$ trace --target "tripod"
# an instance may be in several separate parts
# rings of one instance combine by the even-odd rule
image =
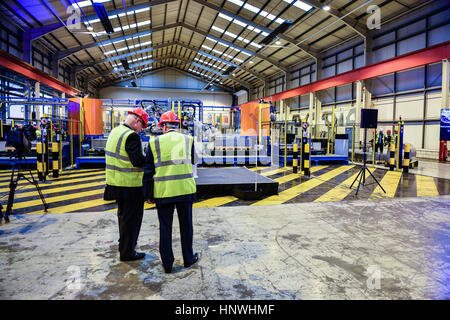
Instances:
[[[367,170],[372,177],[380,187],[383,191],[385,194],[386,192],[384,189],[366,166],[366,146],[367,132],[367,128],[364,128],[364,136],[363,155],[363,165],[355,179],[351,185],[350,188],[351,189],[353,185],[359,177],[359,183],[356,192],[355,196],[356,195],[358,194],[361,183],[361,180],[363,180],[363,187],[365,183],[365,171]],[[373,152],[375,152],[374,149]]]
[[[31,180],[24,175],[26,174],[22,172],[21,165],[21,160],[24,159],[26,163],[26,159],[22,152],[17,152],[16,150],[15,154],[15,158],[9,186],[10,192],[9,190],[9,195],[7,205],[7,207],[4,218],[5,219],[5,223],[9,223],[9,215],[12,214],[12,210],[14,199],[15,191],[17,187],[19,181],[22,177],[35,186],[43,203],[44,207],[44,212],[47,212],[48,206],[44,198],[38,183],[34,178],[33,173],[32,175],[31,169],[28,169],[28,172],[31,177]],[[3,216],[0,210],[0,221],[2,220]],[[16,172],[17,174],[15,178]]]

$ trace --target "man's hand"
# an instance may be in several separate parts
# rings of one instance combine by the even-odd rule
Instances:
[[[155,204],[154,200],[147,200],[146,202],[149,204]]]

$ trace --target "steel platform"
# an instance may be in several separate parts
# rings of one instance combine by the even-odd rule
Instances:
[[[223,196],[227,195],[234,196],[241,199],[255,199],[277,194],[279,183],[271,179],[256,173],[244,167],[227,167],[223,168],[197,168],[198,178],[195,179],[197,187],[197,195],[201,197],[204,196]],[[255,189],[255,180],[256,182],[256,192]]]

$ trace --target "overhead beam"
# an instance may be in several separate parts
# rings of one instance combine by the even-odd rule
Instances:
[[[333,6],[329,4],[330,9],[327,11],[323,11],[340,20],[347,26],[364,38],[367,38],[368,34],[368,31],[365,25],[354,19],[349,16],[345,16],[349,13],[345,10],[338,10]],[[301,0],[304,2],[318,9],[322,10],[323,4],[316,0]]]
[[[0,66],[6,68],[23,75],[29,78],[51,87],[61,92],[63,92],[71,96],[75,96],[80,91],[51,76],[44,72],[38,69],[18,58],[5,52],[0,50]]]
[[[125,9],[119,9],[107,12],[109,17],[131,11],[134,11],[147,8],[150,8],[157,5],[178,1],[179,0],[155,0],[150,2],[138,5],[128,7]],[[98,18],[96,14],[92,14],[94,15],[85,16],[81,17],[81,22],[86,22],[90,20]],[[59,22],[59,27],[51,31],[56,31],[65,27],[67,27]]]
[[[128,40],[142,36],[149,35],[152,33],[152,30],[148,31],[144,31],[137,33],[127,35],[113,38],[105,40],[98,42],[96,42],[77,47],[71,48],[70,49],[58,52],[57,55],[58,60],[60,60],[66,58],[71,55],[82,50],[95,47],[112,44],[114,42],[124,40]]]
[[[262,81],[265,81],[265,77],[259,73],[248,69],[242,66],[235,64],[232,62],[225,60],[213,55],[207,53],[194,47],[187,45],[178,41],[173,41],[175,42],[166,43],[156,46],[150,47],[152,48],[147,48],[132,52],[120,55],[111,57],[88,64],[79,66],[78,72],[79,72],[93,66],[101,63],[105,63],[125,58],[139,54],[143,54],[163,48],[168,47],[173,45],[177,45],[184,48],[198,53],[203,55],[207,57],[218,61],[224,64],[238,68],[248,73]]]
[[[163,68],[154,69],[143,72],[142,75],[148,76],[149,75],[160,72],[164,70],[169,69],[181,72],[195,79],[202,81],[204,81],[204,79],[200,77],[186,71],[178,67],[174,67],[165,65],[164,66]],[[118,82],[125,82],[130,80],[135,79],[134,76],[130,76],[122,79],[116,79],[107,84],[113,85]],[[230,93],[235,92],[229,87],[227,87],[223,85],[217,84],[214,86],[219,87]],[[100,87],[103,88],[107,86],[103,85]]]
[[[164,57],[153,59],[140,63],[130,65],[130,68],[133,69],[146,66],[155,63],[169,59],[173,58],[183,62],[187,64],[190,64],[201,69],[203,69],[218,76],[223,78],[232,80],[249,89],[251,86],[250,84],[244,81],[228,75],[224,75],[219,72],[207,67],[179,56],[175,55],[171,55]],[[104,77],[112,74],[120,72],[126,70],[123,68],[118,68],[118,71],[110,71],[88,77],[88,81],[92,81],[100,77]]]
[[[288,67],[281,64],[277,61],[271,58],[262,55],[246,48],[241,47],[234,44],[221,38],[211,35],[206,32],[202,31],[197,28],[191,26],[184,23],[180,23],[181,26],[192,31],[200,34],[206,37],[208,37],[216,41],[221,42],[225,44],[230,47],[233,47],[241,51],[268,62],[274,66],[275,67],[285,72],[289,71]]]
[[[270,34],[273,30],[258,24],[241,16],[235,14],[231,12],[213,4],[203,0],[193,0],[196,2],[212,9],[219,12],[245,23],[250,26],[255,27],[261,30]],[[296,46],[312,58],[316,58],[319,56],[319,52],[306,45],[302,44],[298,44],[298,42],[294,39],[283,34],[279,34],[278,37],[286,41],[291,44]]]
[[[150,34],[156,32],[178,27],[183,27],[194,32],[210,38],[216,41],[220,41],[230,47],[233,47],[240,51],[245,52],[250,55],[258,58],[268,62],[277,68],[285,72],[288,72],[288,67],[282,65],[274,59],[267,57],[245,48],[236,45],[230,42],[220,38],[210,35],[206,32],[202,31],[197,28],[191,26],[184,23],[176,23],[168,25],[159,27],[135,34],[128,35],[114,38],[77,47],[62,51],[58,53],[58,60],[65,58],[77,52],[88,48],[97,47],[101,45],[106,45],[116,41],[131,39],[132,37],[136,37],[140,35]]]
[[[359,81],[371,79],[393,73],[415,68],[434,63],[450,58],[450,40],[443,43],[395,57],[390,59],[356,69],[334,76],[323,79],[269,96],[263,97],[264,100],[273,102],[291,98],[310,93],[348,84]],[[260,100],[255,100],[251,102],[256,102]]]

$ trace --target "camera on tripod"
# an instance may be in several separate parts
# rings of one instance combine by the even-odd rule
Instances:
[[[22,127],[15,126],[7,134],[6,140],[7,140],[6,146],[10,146],[15,148],[18,156],[22,156],[26,152],[30,152],[32,145],[32,141],[37,139],[36,130],[31,124],[29,124]]]
[[[44,212],[47,212],[48,204],[46,203],[38,183],[34,178],[31,169],[27,169],[29,176],[26,176],[21,167],[21,161],[24,160],[26,164],[25,152],[31,152],[32,141],[37,139],[36,129],[33,125],[29,124],[21,127],[16,126],[11,129],[6,138],[7,141],[6,146],[15,147],[14,158],[15,158],[9,186],[9,193],[6,211],[4,215],[2,212],[3,207],[0,203],[0,225],[4,217],[5,223],[9,223],[9,215],[12,214],[12,210],[15,192],[19,181],[22,178],[26,180],[30,183],[35,186],[42,201],[44,206]]]

